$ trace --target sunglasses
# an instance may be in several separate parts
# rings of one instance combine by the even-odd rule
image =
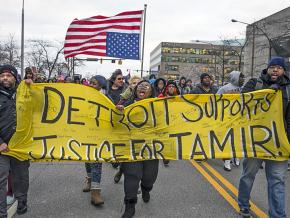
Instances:
[[[117,80],[124,80],[124,78],[117,78]]]

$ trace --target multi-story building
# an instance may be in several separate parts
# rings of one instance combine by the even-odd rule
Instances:
[[[290,72],[290,65],[289,61],[290,57],[290,6],[278,12],[260,20],[254,23],[247,25],[246,38],[246,43],[244,55],[244,73],[249,77],[257,77],[263,69],[265,69],[270,58],[277,55],[285,58],[287,66],[287,71]],[[240,21],[235,21],[241,23],[248,24],[247,23]]]
[[[222,40],[224,41],[210,42],[206,42],[198,41],[190,43],[161,42],[150,54],[150,71],[157,73],[159,77],[163,77],[169,79],[178,79],[182,76],[192,79],[193,82],[198,83],[200,74],[206,72],[214,76],[218,85],[227,80],[227,74],[233,70],[238,70],[242,68],[242,45],[240,40]]]

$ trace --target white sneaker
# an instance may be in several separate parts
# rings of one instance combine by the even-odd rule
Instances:
[[[231,171],[231,160],[225,160],[224,163],[224,170],[227,171]]]
[[[234,163],[237,167],[238,166],[240,165],[240,161],[239,158],[234,158]]]

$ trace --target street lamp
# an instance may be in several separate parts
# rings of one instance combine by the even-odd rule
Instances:
[[[254,63],[255,53],[254,55],[255,49],[255,29],[257,29],[261,31],[263,35],[267,38],[269,45],[269,55],[268,60],[272,59],[271,58],[272,42],[272,41],[264,30],[258,26],[257,25],[256,23],[251,24],[241,21],[239,21],[235,19],[231,19],[231,23],[232,22],[236,23],[235,22],[243,24],[250,26],[252,26],[252,36],[253,40],[252,47],[252,53],[251,70],[251,77],[253,77],[254,69]]]

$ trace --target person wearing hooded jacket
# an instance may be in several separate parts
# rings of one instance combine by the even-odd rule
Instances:
[[[22,161],[10,156],[4,154],[10,150],[8,144],[16,129],[16,91],[18,83],[17,80],[17,70],[11,65],[4,65],[0,67],[0,217],[2,218],[7,217],[6,192],[6,188],[8,176],[10,171],[12,176],[13,190],[15,198],[18,199],[17,214],[23,214],[27,212],[27,195],[29,184],[29,161]],[[33,81],[28,79],[26,82],[30,83]]]
[[[127,162],[123,162],[121,166],[124,174],[124,189],[125,195],[124,199],[125,205],[125,210],[121,218],[130,218],[134,216],[135,212],[135,205],[137,202],[137,195],[139,187],[140,181],[141,183],[142,198],[145,203],[148,203],[150,199],[150,193],[157,178],[159,161],[157,160],[144,160],[146,161]],[[148,98],[152,98],[155,96],[153,88],[147,80],[143,80],[138,83],[134,89],[133,95],[131,99],[124,103],[124,105],[116,105],[117,109],[122,110],[124,109],[124,106],[127,106],[135,102]]]
[[[256,175],[262,163],[265,162],[265,167],[268,190],[269,217],[274,218],[286,218],[285,205],[286,205],[285,198],[285,187],[287,167],[287,161],[280,161],[252,158],[248,158],[243,160],[242,164],[243,168],[242,174],[239,183],[238,202],[240,209],[240,214],[244,217],[250,217],[250,203],[249,205],[250,195]],[[283,113],[285,128],[287,135],[289,141],[290,139],[290,116],[289,97],[286,90],[289,89],[290,84],[290,80],[285,73],[285,63],[283,57],[274,57],[269,61],[267,69],[263,70],[259,78],[253,78],[248,81],[242,89],[242,93],[249,92],[261,89],[269,89],[282,90],[283,106]]]
[[[217,92],[217,94],[231,94],[240,93],[243,85],[244,83],[244,75],[239,71],[233,71],[228,75],[230,76],[230,80],[228,84],[221,87]],[[227,171],[231,171],[231,160],[229,159],[224,159],[224,170]],[[237,158],[233,158],[233,161],[236,166],[239,166],[240,164],[239,159]]]
[[[91,192],[91,204],[95,206],[99,206],[104,204],[104,201],[101,196],[101,188],[102,168],[102,163],[93,163],[85,162],[85,167],[87,175],[85,182],[85,185],[83,189],[83,192]],[[106,94],[107,83],[106,78],[100,75],[94,75],[90,80],[90,86],[104,94]]]
[[[159,95],[158,98],[163,98],[170,97],[178,95],[180,95],[180,92],[177,85],[176,84],[173,80],[169,80],[167,83],[165,88],[162,94]],[[165,167],[169,166],[169,160],[163,159],[163,163]]]
[[[157,97],[161,94],[162,94],[165,88],[166,84],[166,80],[162,78],[159,78],[155,80],[154,85],[154,89],[155,97]]]

